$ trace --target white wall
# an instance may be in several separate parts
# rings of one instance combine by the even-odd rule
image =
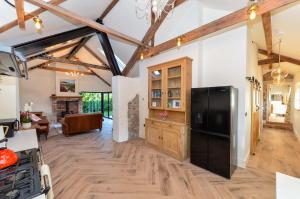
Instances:
[[[247,36],[247,59],[246,76],[250,77],[254,76],[262,85],[263,82],[262,67],[257,65],[258,61],[258,55],[257,51],[258,49],[257,45],[253,42],[253,25],[251,21],[248,25]],[[250,148],[251,130],[252,116],[251,118],[252,111],[251,86],[250,82],[246,80],[245,85],[245,126],[246,130],[245,135],[245,144],[244,158],[245,163],[250,154]],[[263,121],[262,114],[263,113],[262,109],[263,95],[262,90],[261,88],[260,99],[261,105],[260,112],[261,119],[260,124],[260,133],[262,130],[262,125]]]
[[[49,117],[50,120],[52,116],[52,108],[50,96],[55,93],[55,72],[43,70],[37,70],[39,69],[35,70],[32,70],[29,74],[29,78],[28,80],[22,79],[20,79],[20,106],[21,110],[23,110],[24,104],[29,102],[33,102],[34,103],[33,107],[33,111],[43,111],[45,115]]]
[[[54,121],[54,118],[52,114],[52,108],[50,96],[53,94],[56,94],[56,86],[57,84],[56,79],[67,79],[71,78],[63,73],[51,71],[37,69],[29,72],[29,80],[20,79],[20,108],[23,109],[24,104],[28,102],[32,102],[34,103],[33,107],[33,111],[43,111],[46,116],[52,121]],[[83,76],[78,81],[78,92],[84,91],[95,92],[106,92],[111,91],[111,87],[106,85],[103,81],[99,80],[96,76]],[[74,94],[79,96],[79,93]]]
[[[246,84],[247,54],[247,28],[246,24],[241,24],[240,26],[226,32],[201,39],[179,48],[167,51],[156,56],[139,62],[138,64],[141,89],[140,90],[140,137],[144,137],[144,123],[145,119],[148,115],[148,103],[147,99],[148,91],[148,84],[147,67],[163,62],[182,57],[187,56],[193,59],[192,66],[192,87],[224,86],[231,85],[239,89],[238,136],[238,156],[239,166],[245,166],[245,162],[247,157],[246,153],[249,151],[249,147],[246,143],[248,138],[246,134],[245,103]],[[203,19],[198,19],[197,23],[201,22],[206,23],[225,15],[229,12],[206,8],[202,8]],[[179,29],[180,33],[185,30]]]
[[[112,84],[113,106],[113,121],[114,119],[113,126],[113,139],[118,142],[122,142],[128,140],[129,131],[128,133],[128,103],[133,100],[134,97],[139,93],[140,85],[140,79],[138,78],[132,78],[121,76],[114,76],[112,79]]]
[[[181,35],[188,31],[190,31],[198,27],[202,24],[203,7],[201,1],[197,0],[190,0],[183,3],[174,9],[174,12],[167,17],[156,33],[155,40],[155,45],[157,45],[168,40]]]
[[[19,109],[18,111],[19,103],[19,80],[15,77],[0,76],[0,119],[14,119],[19,118]]]
[[[291,108],[292,106],[292,111],[293,115],[292,120],[294,131],[299,140],[300,140],[300,110],[296,110],[295,107],[295,94],[293,97]],[[296,93],[297,89],[298,87],[300,90],[300,73],[299,71],[296,75],[295,73],[294,80],[294,87]]]

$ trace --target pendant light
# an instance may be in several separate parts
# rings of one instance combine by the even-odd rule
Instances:
[[[273,69],[271,72],[271,77],[273,78],[273,82],[277,84],[283,83],[281,82],[284,81],[285,78],[289,75],[288,72],[287,72],[281,68],[281,45],[282,41],[280,38],[278,44],[279,44],[278,57],[278,63],[277,68]]]

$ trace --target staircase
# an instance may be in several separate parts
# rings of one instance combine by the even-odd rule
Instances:
[[[264,123],[263,127],[266,128],[273,128],[287,130],[293,131],[293,127],[291,123],[283,123],[271,122],[267,122],[265,123]]]

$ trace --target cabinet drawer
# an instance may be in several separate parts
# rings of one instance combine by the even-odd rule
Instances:
[[[168,129],[175,131],[182,131],[180,130],[184,127],[183,126],[171,123],[163,122],[152,120],[146,120],[146,125],[150,126],[154,126],[159,128]]]

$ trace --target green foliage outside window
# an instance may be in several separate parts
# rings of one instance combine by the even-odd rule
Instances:
[[[110,93],[95,93],[83,92],[82,91],[81,96],[83,96],[82,102],[83,100],[83,112],[85,113],[89,113],[102,112],[104,117],[112,117],[112,94]],[[101,97],[103,94],[103,110],[101,110]]]

